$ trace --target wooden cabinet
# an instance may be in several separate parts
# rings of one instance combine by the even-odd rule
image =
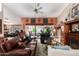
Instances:
[[[53,24],[53,19],[51,18],[48,19],[48,24]]]
[[[56,25],[57,23],[57,18],[53,18],[53,24]]]
[[[55,18],[48,18],[48,24],[53,24],[51,25],[56,24],[57,24],[57,19]]]
[[[40,25],[44,23],[43,20],[43,18],[38,18],[35,20],[35,24],[39,24]]]
[[[22,24],[28,25],[26,24],[31,24],[31,19],[29,18],[22,18]]]
[[[22,25],[30,25],[28,24],[33,25],[56,25],[57,23],[57,18],[23,18],[21,19]]]
[[[25,24],[31,24],[31,18],[30,20],[29,18],[25,20]]]
[[[73,39],[79,42],[79,32],[78,34],[79,30],[77,33],[76,31],[74,32],[72,31],[73,27],[72,27],[74,24],[79,25],[79,20],[71,20],[73,21],[69,21],[65,22],[64,29],[64,39],[65,43],[63,43],[67,45],[70,44],[70,37],[75,37]]]

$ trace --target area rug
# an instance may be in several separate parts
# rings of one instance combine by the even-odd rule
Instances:
[[[39,41],[37,44],[36,56],[47,56],[48,48],[47,50],[47,45],[45,44],[41,44]]]

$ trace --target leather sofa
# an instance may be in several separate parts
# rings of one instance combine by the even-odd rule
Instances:
[[[36,51],[36,45],[37,45],[37,41],[34,41],[33,40],[26,45],[26,47],[22,45],[18,45],[18,42],[15,40],[13,39],[0,42],[0,56],[32,56],[35,55],[35,51]],[[32,42],[33,41],[33,42]],[[34,43],[35,42],[35,43]]]
[[[37,44],[37,40],[32,40],[28,45],[29,49],[30,47],[31,52],[31,56],[35,56],[36,52]]]

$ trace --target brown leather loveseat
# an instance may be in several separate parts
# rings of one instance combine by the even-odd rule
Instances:
[[[29,56],[31,53],[30,49],[25,49],[24,47],[20,47],[17,42],[16,40],[12,39],[10,40],[8,40],[4,42],[0,42],[0,55],[3,56]]]
[[[37,40],[30,40],[32,41],[27,44],[24,44],[27,46],[19,45],[18,46],[18,41],[14,39],[9,40],[5,40],[4,38],[4,40],[0,39],[0,56],[35,56],[36,52],[37,44]],[[23,42],[22,41],[22,43],[23,43]]]

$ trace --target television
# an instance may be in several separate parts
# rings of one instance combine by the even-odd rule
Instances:
[[[71,27],[71,32],[75,33],[79,33],[79,23],[75,23],[77,24],[72,24]]]

